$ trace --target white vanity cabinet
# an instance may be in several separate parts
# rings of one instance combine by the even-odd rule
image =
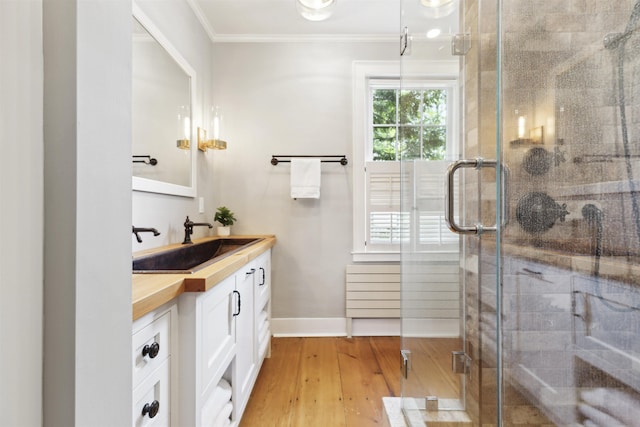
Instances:
[[[238,271],[236,275],[236,285],[242,297],[240,314],[236,317],[236,339],[237,345],[235,367],[235,384],[234,393],[236,405],[234,410],[235,418],[239,420],[246,406],[264,358],[268,355],[270,346],[270,321],[271,270],[270,266],[271,252],[267,251]]]
[[[133,322],[132,346],[133,409],[132,422],[133,427],[161,427],[175,425],[176,413],[171,409],[175,401],[173,394],[176,390],[171,385],[175,377],[175,364],[177,332],[177,312],[175,304],[170,304],[159,308]]]
[[[270,286],[261,285],[264,276],[270,278],[270,249],[236,271],[206,292],[186,292],[179,297],[180,350],[179,375],[180,382],[179,403],[179,426],[204,426],[217,425],[216,421],[229,418],[229,426],[237,426],[245,408],[266,351],[259,353],[259,339],[257,327],[257,302],[261,309],[268,308],[270,299]]]

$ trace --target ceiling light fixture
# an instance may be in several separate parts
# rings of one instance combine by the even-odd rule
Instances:
[[[441,30],[439,28],[435,28],[430,30],[426,33],[426,37],[429,39],[433,39],[437,37],[441,34]]]
[[[429,18],[436,19],[448,16],[456,10],[457,0],[420,0],[420,4],[425,7],[424,14]]]
[[[426,7],[430,7],[435,8],[444,6],[454,2],[454,0],[421,0],[421,3]]]
[[[302,17],[310,21],[322,21],[328,19],[332,14],[338,0],[296,0],[296,6],[298,11]]]

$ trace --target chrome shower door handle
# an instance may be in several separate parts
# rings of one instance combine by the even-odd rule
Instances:
[[[496,226],[487,227],[480,224],[473,225],[473,226],[457,224],[454,218],[454,200],[453,193],[455,172],[459,169],[464,168],[471,168],[479,170],[485,167],[497,168],[497,160],[476,159],[469,159],[459,160],[451,164],[446,171],[445,180],[445,219],[448,226],[451,231],[461,235],[474,234],[481,234],[487,232],[496,232],[497,228]],[[506,187],[503,182],[503,189]],[[504,199],[501,203],[505,204]]]

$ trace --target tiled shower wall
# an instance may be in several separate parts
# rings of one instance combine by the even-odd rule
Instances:
[[[624,92],[630,142],[630,156],[640,156],[635,128],[638,124],[640,36],[632,35],[623,48],[605,49],[604,44],[605,35],[624,32],[635,1],[576,0],[568,1],[539,0],[535,1],[508,0],[503,2],[502,102],[503,158],[510,169],[510,216],[513,220],[505,235],[510,242],[590,255],[593,251],[590,224],[584,221],[581,210],[585,204],[592,203],[604,211],[603,251],[610,255],[638,255],[640,251],[638,236],[620,225],[631,225],[632,211],[622,136],[618,88],[619,55],[623,54],[625,83]],[[567,212],[563,222],[559,217],[550,229],[537,233],[525,232],[518,222],[516,210],[519,202],[532,191],[545,193]],[[634,178],[640,175],[640,162],[632,157],[630,167]],[[525,121],[525,137],[518,138],[518,120],[521,116]],[[544,161],[549,165],[531,173],[526,166]],[[525,143],[532,131],[540,131],[543,139]]]
[[[509,362],[532,356],[538,363],[552,353],[523,353],[512,336],[527,337],[533,349],[553,340],[559,368],[568,360],[575,329],[570,312],[577,265],[583,265],[579,277],[593,275],[593,256],[597,246],[602,249],[602,275],[624,282],[637,282],[635,257],[640,254],[640,224],[637,231],[631,194],[640,171],[638,124],[640,117],[640,35],[632,34],[622,49],[605,49],[605,35],[624,32],[636,0],[607,1],[603,0],[502,0],[500,77],[502,85],[500,118],[501,148],[499,155],[509,170],[508,223],[502,235],[502,272],[496,271],[494,236],[464,238],[463,258],[467,351],[474,363],[467,379],[466,404],[475,425],[495,426],[497,410],[496,355],[496,323],[499,310],[506,329],[504,340],[505,377],[509,377]],[[497,5],[497,0],[463,0],[463,31],[471,35],[471,49],[463,59],[464,127],[464,158],[496,158]],[[464,215],[466,222],[492,224],[495,220],[495,173],[466,171],[464,181]],[[504,425],[548,426],[558,423],[545,415],[540,396],[528,396],[526,389],[504,381],[502,416]],[[533,191],[557,203],[558,217],[527,232],[517,218],[518,204]],[[521,271],[537,271],[540,267],[558,283],[550,287],[525,285]],[[589,203],[602,212],[602,241],[597,245],[594,226],[583,217],[582,208]],[[618,86],[623,74],[629,145],[625,152]],[[523,316],[556,319],[552,329],[540,322],[518,323]],[[528,296],[520,301],[531,301],[522,306],[512,302],[522,289]],[[534,263],[535,268],[516,269],[520,258]],[[564,386],[575,379],[573,370],[564,379]],[[518,121],[524,121],[524,134],[519,135]],[[495,294],[498,277],[503,297]],[[547,301],[561,301],[561,309]],[[637,320],[636,312],[627,314]]]

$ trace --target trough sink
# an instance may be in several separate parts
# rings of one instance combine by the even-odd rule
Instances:
[[[261,238],[222,238],[186,245],[165,251],[137,257],[133,259],[133,273],[162,274],[160,273],[183,274],[192,274],[222,259],[254,244],[264,239]]]

